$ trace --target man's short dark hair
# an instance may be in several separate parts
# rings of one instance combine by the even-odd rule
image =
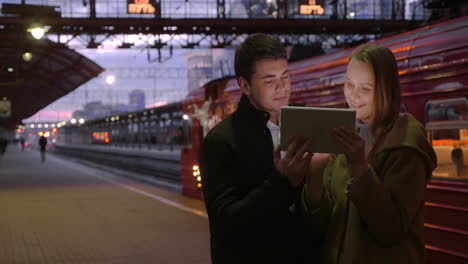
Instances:
[[[251,78],[255,71],[255,61],[262,59],[287,59],[287,54],[286,50],[279,40],[272,36],[265,34],[260,33],[251,35],[245,39],[243,43],[237,47],[235,54],[235,68],[236,78],[244,77],[249,83],[251,80]]]

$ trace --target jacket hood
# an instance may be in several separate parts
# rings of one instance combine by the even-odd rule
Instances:
[[[428,141],[424,127],[411,115],[406,113],[400,115],[390,131],[386,135],[383,144],[376,148],[376,152],[381,152],[391,150],[397,148],[411,148],[417,151],[424,159],[429,173],[428,178],[431,176],[432,172],[437,166],[437,158],[430,142]]]

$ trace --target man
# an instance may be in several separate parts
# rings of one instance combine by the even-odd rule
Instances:
[[[262,34],[256,34],[249,37],[237,48],[235,56],[235,69],[238,82],[243,94],[236,111],[212,129],[202,143],[200,159],[204,195],[209,218],[211,238],[211,256],[213,264],[237,263],[299,263],[304,253],[311,254],[303,248],[314,249],[313,243],[306,244],[300,237],[304,235],[301,219],[294,210],[294,205],[305,174],[313,154],[304,152],[312,142],[296,138],[282,159],[278,147],[273,151],[278,139],[278,123],[280,108],[289,104],[290,84],[286,51],[276,38]]]
[[[24,151],[25,145],[25,141],[24,137],[20,137],[21,150]]]
[[[0,137],[0,154],[3,155],[5,155],[3,154],[7,151],[6,150],[8,144],[8,140],[6,138]]]
[[[44,135],[42,135],[39,140],[40,151],[41,155],[41,161],[44,162],[45,162],[46,156],[45,157],[46,153],[47,139]]]

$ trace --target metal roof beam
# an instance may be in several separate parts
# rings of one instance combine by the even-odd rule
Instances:
[[[423,21],[393,20],[337,20],[293,19],[158,19],[102,18],[91,19],[87,18],[44,18],[42,21],[44,25],[50,26],[49,33],[58,34],[107,34],[111,35],[118,34],[204,34],[208,35],[225,34],[248,34],[260,32],[271,34],[376,34],[408,30],[420,26]],[[18,27],[26,28],[30,24],[35,23],[33,19],[17,17],[0,17],[0,25],[4,25],[0,31],[17,31]]]

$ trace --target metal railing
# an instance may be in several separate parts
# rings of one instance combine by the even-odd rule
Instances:
[[[159,4],[155,5],[161,10],[158,14],[128,14],[128,0],[95,0],[95,13],[97,18],[134,18],[153,19],[157,17],[174,19],[205,18],[213,19],[218,18],[244,18],[267,19],[275,18],[310,19],[336,19],[341,20],[345,19],[394,20],[426,20],[430,15],[430,10],[424,8],[422,0],[324,0],[324,15],[299,15],[299,0],[227,0],[223,1],[215,0],[159,0]],[[92,1],[88,0],[3,0],[2,3],[6,3],[57,6],[64,18],[81,18],[90,17]],[[219,2],[224,2],[224,9],[218,9]],[[154,3],[157,1],[149,1]]]

